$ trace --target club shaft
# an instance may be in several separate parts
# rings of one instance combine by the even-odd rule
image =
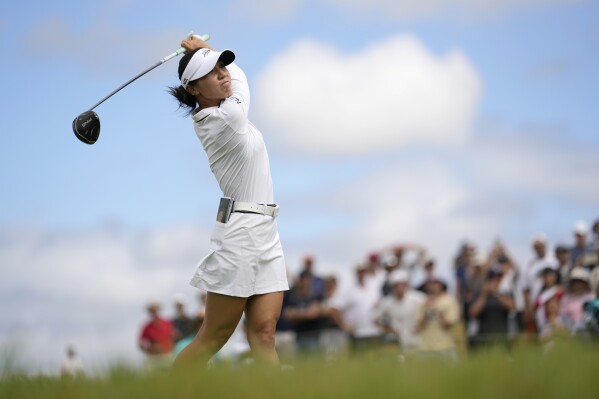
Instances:
[[[87,111],[91,111],[100,105],[115,94],[133,82],[164,63],[173,58],[178,56],[186,51],[183,47],[165,57],[152,66],[137,75],[125,83],[120,86],[108,95],[102,99],[90,108]],[[208,40],[210,36],[207,34],[198,37],[204,40]]]
[[[161,60],[149,68],[145,70],[128,81],[116,89],[97,103],[91,107],[88,111],[90,111],[94,109],[111,97],[118,92],[133,82],[154,69],[159,66],[165,62],[164,60]],[[172,58],[171,56],[169,59]],[[175,54],[177,53],[172,53]]]

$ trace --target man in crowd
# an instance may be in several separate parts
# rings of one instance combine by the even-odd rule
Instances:
[[[78,356],[76,351],[74,347],[68,346],[66,353],[66,358],[62,362],[60,368],[60,373],[62,377],[75,377],[84,375],[83,363]]]
[[[471,305],[469,309],[470,316],[478,321],[478,333],[473,337],[471,342],[475,348],[497,345],[507,347],[508,327],[508,318],[509,314],[515,307],[514,300],[510,294],[500,292],[499,287],[502,280],[502,272],[491,268],[487,273],[485,282],[481,291]]]
[[[156,301],[151,301],[147,304],[146,309],[149,315],[150,319],[143,327],[138,341],[140,349],[146,354],[146,367],[150,370],[167,367],[170,365],[173,346],[174,331],[171,322],[161,317],[159,313],[160,309],[160,304]]]
[[[557,245],[555,249],[555,256],[557,263],[557,270],[560,275],[562,282],[567,282],[568,277],[573,267],[571,260],[569,248],[564,245]]]
[[[406,270],[396,270],[390,276],[389,280],[391,288],[390,294],[382,299],[376,306],[373,315],[375,322],[383,331],[396,337],[403,354],[408,354],[412,353],[418,349],[420,344],[420,340],[419,336],[415,334],[416,329],[417,313],[421,306],[425,302],[426,297],[423,293],[411,289],[409,285],[409,277]]]
[[[457,361],[456,344],[452,329],[455,324],[459,322],[460,312],[458,303],[453,296],[447,295],[447,285],[440,279],[436,277],[428,280],[425,287],[427,298],[426,300],[420,307],[418,311],[416,332],[420,334],[421,341],[420,352],[423,355],[452,359]]]
[[[359,265],[356,269],[355,281],[346,292],[332,298],[330,302],[331,314],[335,319],[340,327],[350,335],[353,354],[362,354],[370,352],[379,348],[382,342],[382,332],[378,326],[374,322],[372,315],[375,305],[381,297],[381,289],[373,290],[372,285],[368,283],[369,271],[365,265]]]
[[[589,234],[589,230],[587,225],[584,221],[580,221],[575,224],[574,231],[575,243],[570,251],[572,264],[576,267],[586,267],[588,270],[594,262],[596,256],[596,252],[594,251],[593,244],[589,242],[588,236]]]
[[[320,348],[319,339],[322,322],[322,310],[320,304],[322,297],[313,292],[312,283],[312,275],[309,270],[302,271],[286,298],[283,314],[284,319],[289,322],[295,333],[296,339],[296,346],[299,354],[306,355],[311,355],[318,354]]]
[[[522,274],[522,289],[524,302],[523,323],[524,330],[530,338],[536,339],[537,332],[535,320],[535,309],[534,302],[541,290],[542,284],[541,271],[549,264],[553,264],[554,260],[547,248],[547,240],[544,234],[540,233],[533,237],[532,246],[534,257],[530,260]]]
[[[195,321],[186,314],[185,305],[185,298],[182,294],[178,294],[174,296],[175,316],[171,321],[173,326],[174,342],[175,345],[180,341],[191,336],[195,335]]]

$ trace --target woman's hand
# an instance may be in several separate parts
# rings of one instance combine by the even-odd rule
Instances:
[[[188,51],[192,51],[201,48],[207,48],[213,51],[215,51],[208,43],[196,36],[192,35],[191,35],[185,39],[181,42],[181,46],[187,50]]]

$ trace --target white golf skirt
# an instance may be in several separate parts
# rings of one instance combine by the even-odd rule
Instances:
[[[286,265],[275,219],[271,216],[233,212],[227,224],[217,222],[211,236],[209,253],[199,262],[194,275],[190,282],[191,285],[209,292],[238,297],[247,297],[255,295],[288,290],[289,288],[286,272]]]

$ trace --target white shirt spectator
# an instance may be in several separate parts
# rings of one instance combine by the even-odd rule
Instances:
[[[381,331],[374,321],[372,316],[374,308],[380,298],[380,291],[376,293],[368,283],[361,285],[357,283],[342,293],[331,298],[330,302],[330,306],[340,311],[345,322],[350,328],[353,336],[357,338],[373,337],[381,334]]]
[[[372,317],[376,320],[385,320],[390,323],[390,327],[396,332],[403,350],[417,349],[420,344],[420,338],[415,332],[417,321],[418,310],[427,298],[423,293],[409,289],[401,300],[392,294],[383,298],[376,307]]]
[[[60,368],[60,374],[63,376],[75,376],[83,374],[83,364],[82,362],[74,350],[68,350],[68,354],[66,358],[62,362]]]
[[[527,268],[523,274],[523,290],[529,290],[530,294],[530,298],[537,298],[542,289],[542,279],[540,273],[544,268],[548,267],[557,268],[557,259],[552,254],[548,254],[543,258],[536,258],[530,261]]]

